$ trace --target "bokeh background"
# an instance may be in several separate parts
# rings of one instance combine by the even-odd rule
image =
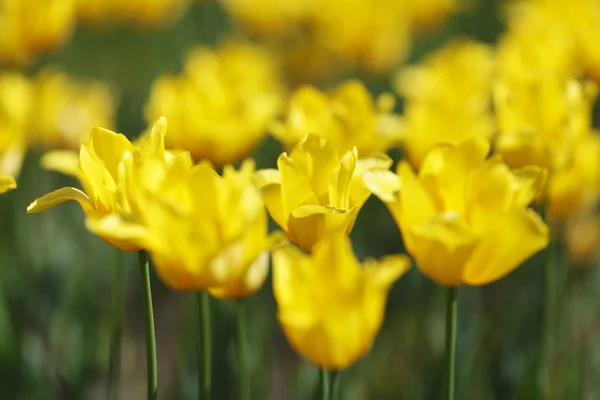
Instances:
[[[106,397],[111,319],[111,293],[121,283],[112,266],[122,262],[121,272],[125,279],[120,393],[122,399],[144,398],[146,373],[142,307],[135,253],[122,258],[121,253],[84,229],[84,216],[77,204],[69,203],[42,214],[26,215],[25,210],[30,201],[56,188],[73,184],[72,179],[42,169],[38,162],[45,148],[34,146],[28,149],[16,190],[0,197],[0,399],[98,399]],[[540,399],[540,384],[549,399],[600,399],[600,285],[595,256],[587,260],[585,268],[570,268],[564,246],[559,243],[535,257],[501,281],[480,288],[460,287],[457,399]],[[27,60],[0,64],[0,73],[16,70],[31,78],[51,67],[65,72],[69,77],[104,82],[117,104],[112,127],[133,139],[148,127],[143,112],[153,81],[162,73],[180,73],[185,55],[198,44],[213,47],[230,35],[258,39],[235,23],[219,1],[205,0],[185,5],[167,20],[145,26],[111,17],[90,22],[80,18],[62,45]],[[391,290],[385,323],[370,353],[340,376],[344,399],[440,399],[443,388],[442,363],[444,352],[445,291],[413,268]],[[249,301],[251,381],[254,399],[312,399],[318,380],[318,370],[292,353],[278,326],[270,281]],[[174,292],[152,277],[158,353],[159,399],[197,399],[196,306],[194,294]],[[501,0],[469,0],[426,30],[413,35],[407,55],[390,70],[418,61],[454,37],[465,36],[493,44],[504,29]],[[227,301],[213,301],[214,399],[235,399],[235,305]],[[359,258],[374,257],[403,251],[400,234],[384,205],[372,196],[359,216],[351,236]],[[360,78],[375,95],[391,90],[391,72],[374,73],[354,65],[336,66],[326,73],[310,75],[313,59],[301,58],[300,73],[286,75],[289,89],[306,82],[327,90],[348,78]],[[551,334],[550,351],[544,351],[544,263],[550,257],[557,272],[552,300],[556,305],[556,325]],[[259,167],[274,167],[282,146],[267,135],[253,155]],[[73,124],[77,116],[67,115],[64,124]],[[390,153],[396,161],[403,156],[398,149]],[[398,99],[395,111],[402,112],[402,99]],[[4,28],[0,6],[0,37]]]

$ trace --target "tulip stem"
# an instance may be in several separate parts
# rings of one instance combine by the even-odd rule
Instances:
[[[446,400],[454,400],[455,392],[455,366],[456,344],[457,310],[458,288],[457,286],[448,287],[447,296],[446,332]]]
[[[331,391],[330,398],[332,400],[339,400],[340,398],[340,394],[339,379],[340,371],[331,371],[330,376],[330,393]]]
[[[198,348],[199,385],[199,399],[210,400],[211,396],[211,375],[212,371],[211,366],[212,357],[211,348],[211,330],[210,307],[210,294],[206,291],[197,292],[198,308],[198,319],[200,331],[199,340],[200,338],[200,344]]]
[[[320,368],[319,370],[320,376],[319,374],[319,379],[321,399],[324,400],[330,400],[330,379],[328,370],[324,368]]]
[[[147,362],[147,395],[149,400],[156,400],[157,396],[157,367],[156,348],[154,324],[152,301],[149,267],[148,256],[145,250],[141,250],[138,252],[141,280],[145,319],[146,354]]]
[[[238,376],[239,400],[247,400],[250,398],[249,383],[249,378],[247,366],[247,318],[246,305],[243,299],[237,300],[237,346],[238,368]]]
[[[112,282],[111,289],[112,293],[111,300],[111,329],[109,358],[108,381],[108,398],[114,400],[119,399],[120,368],[122,327],[124,303],[125,277],[125,271],[123,263],[124,255],[123,251],[117,249],[115,252],[115,259],[112,268]]]

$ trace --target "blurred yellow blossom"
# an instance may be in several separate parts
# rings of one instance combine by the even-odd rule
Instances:
[[[383,322],[388,292],[392,284],[410,268],[409,258],[401,255],[387,256],[378,261],[368,260],[361,266],[353,253],[349,238],[340,235],[327,237],[315,247],[312,255],[307,255],[291,245],[277,250],[273,253],[273,289],[278,308],[278,318],[287,339],[293,349],[319,367],[330,369],[342,369],[354,363],[369,350]]]
[[[543,188],[545,181],[545,171],[535,166],[512,171],[498,157],[486,158],[491,146],[488,141],[479,137],[473,137],[456,145],[444,145],[434,148],[425,159],[417,176],[406,162],[399,164],[396,175],[389,171],[367,172],[364,177],[365,181],[375,194],[385,202],[401,231],[406,248],[415,260],[422,272],[437,282],[450,286],[456,286],[462,283],[473,285],[483,285],[501,278],[516,268],[525,260],[549,243],[549,229],[539,216],[527,207]]]
[[[140,247],[146,248],[152,256],[158,274],[165,283],[177,290],[209,290],[215,297],[232,298],[245,297],[255,292],[262,286],[268,271],[268,250],[276,243],[277,235],[268,238],[267,215],[259,192],[253,183],[254,163],[251,159],[244,162],[238,171],[229,165],[225,166],[222,177],[204,163],[192,167],[190,154],[180,153],[166,164],[158,160],[148,159],[135,166],[131,157],[126,158],[124,165],[125,183],[122,187],[130,201],[131,214],[111,215],[99,220],[92,221],[94,229],[99,231],[115,240],[125,240],[136,236]]]
[[[278,170],[273,169],[259,170],[256,175],[256,181],[262,193],[265,204],[272,218],[287,234],[291,240],[310,253],[314,244],[326,237],[336,233],[349,234],[359,211],[370,195],[369,191],[363,183],[362,176],[366,171],[378,169],[388,169],[393,161],[384,156],[359,160],[356,148],[347,152],[340,157],[331,142],[324,138],[314,135],[308,135],[288,154],[282,153],[278,159]]]
[[[235,42],[228,42],[215,51],[205,48],[199,48],[190,53],[186,61],[184,71],[180,76],[160,76],[154,84],[145,111],[146,119],[153,120],[160,115],[165,115],[169,119],[170,127],[167,143],[170,148],[189,150],[195,159],[208,159],[216,164],[221,165],[236,161],[248,155],[265,135],[268,126],[279,113],[283,104],[284,88],[280,80],[277,65],[268,52],[259,47],[247,43]]]
[[[21,64],[29,61],[39,53],[53,50],[67,40],[75,20],[75,0],[0,0],[0,63]]]
[[[34,103],[32,113],[35,117],[30,118],[30,136],[29,141],[47,148],[60,148],[77,149],[86,140],[91,129],[97,125],[111,130],[114,122],[115,106],[115,101],[108,87],[99,82],[87,81],[80,81],[70,78],[63,72],[55,70],[44,70],[37,75],[33,82]]]
[[[285,121],[276,123],[272,128],[273,135],[289,149],[290,149],[308,134],[312,133],[329,138],[340,155],[356,146],[360,155],[364,157],[384,153],[392,146],[399,143],[401,135],[400,116],[392,112],[394,105],[394,97],[388,93],[381,95],[375,101],[362,82],[352,80],[344,83],[339,86],[329,94],[325,94],[312,86],[306,85],[295,90],[290,99]]]
[[[394,81],[395,88],[405,98],[404,123],[404,146],[409,160],[416,168],[420,165],[431,148],[441,143],[455,144],[469,137],[477,137],[490,138],[494,132],[494,122],[491,112],[491,93],[494,68],[494,58],[492,49],[484,44],[464,39],[453,41],[425,58],[421,65],[405,68],[399,72]]]
[[[303,0],[278,1],[268,0],[220,0],[233,19],[247,29],[257,34],[279,49],[284,58],[290,58],[287,63],[292,68],[291,72],[299,76],[306,76],[312,73],[321,74],[333,71],[336,65],[352,66],[357,65],[376,72],[384,72],[395,66],[404,59],[410,48],[413,32],[417,29],[428,29],[437,26],[448,15],[458,9],[458,0],[428,0],[424,1],[402,0]]]
[[[600,241],[600,218],[597,213],[593,208],[580,210],[570,215],[565,222],[564,231],[564,241],[568,256],[570,260],[569,265],[575,268],[585,268],[591,265],[598,252]]]
[[[79,156],[74,152],[62,151],[47,153],[42,160],[43,166],[72,176],[78,180],[84,191],[71,187],[66,187],[56,190],[37,199],[29,205],[27,209],[28,214],[41,212],[66,201],[73,200],[78,202],[89,219],[96,219],[109,215],[131,214],[130,200],[118,189],[123,183],[122,161],[126,156],[138,161],[144,158],[158,159],[161,163],[165,161],[164,138],[167,127],[166,119],[162,118],[155,123],[152,134],[139,150],[135,148],[125,136],[100,127],[92,128],[88,143],[81,145]],[[131,238],[120,239],[97,232],[107,242],[125,251],[136,251],[140,249],[136,242]]]
[[[566,59],[561,60],[557,58],[555,62],[563,63],[568,62],[573,64],[579,72],[586,72],[597,80],[600,80],[600,50],[597,45],[600,38],[600,3],[596,0],[574,0],[566,2],[551,0],[530,0],[517,2],[512,7],[513,13],[509,14],[510,31],[513,31],[514,22],[521,23],[524,29],[531,29],[532,23],[537,23],[543,26],[545,34],[554,33],[550,38],[539,34],[537,38],[551,46],[544,46],[541,42],[537,46],[537,51],[552,54],[567,42],[571,48],[571,56]]]
[[[16,178],[19,174],[27,144],[25,136],[26,126],[30,118],[30,110],[32,99],[32,90],[30,82],[22,75],[18,73],[8,72],[0,73],[0,174],[10,187],[10,180],[6,176]]]
[[[77,11],[79,18],[85,22],[98,24],[101,23],[119,21],[132,22],[141,27],[154,26],[158,26],[172,21],[186,10],[193,0],[129,0],[125,1],[117,0],[77,0]]]
[[[541,26],[539,35],[532,34],[538,27],[533,16],[525,20],[532,21],[531,26],[516,25],[502,38],[498,50],[498,78],[494,87],[494,102],[498,125],[498,134],[495,144],[496,149],[510,166],[516,168],[528,165],[538,165],[548,169],[550,176],[547,193],[551,217],[561,219],[584,206],[600,192],[599,152],[598,137],[592,130],[592,112],[598,90],[595,83],[573,79],[578,73],[578,67],[573,62],[575,58],[573,44],[562,36],[562,31],[546,26]]]

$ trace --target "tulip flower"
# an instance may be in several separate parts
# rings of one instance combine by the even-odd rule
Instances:
[[[3,29],[0,33],[0,63],[5,62],[13,64],[20,64],[28,62],[35,56],[40,53],[52,50],[56,48],[68,39],[75,21],[75,0],[25,0],[21,1],[0,1],[0,25]]]
[[[47,69],[39,73],[32,82],[33,98],[31,114],[36,115],[31,119],[28,129],[28,140],[30,144],[52,149],[64,148],[69,149],[77,149],[88,139],[88,135],[94,126],[100,126],[111,130],[114,124],[115,102],[113,95],[107,86],[100,82],[75,80],[59,70]]]
[[[84,191],[71,187],[64,187],[41,197],[32,202],[27,209],[27,213],[37,213],[69,200],[77,201],[80,205],[88,218],[95,219],[109,215],[127,214],[131,212],[128,199],[119,193],[118,186],[122,184],[120,171],[123,158],[127,155],[136,160],[143,158],[156,158],[163,162],[165,158],[164,141],[167,126],[166,119],[160,118],[153,127],[151,136],[138,151],[124,135],[99,127],[92,129],[88,143],[81,146],[78,158],[75,153],[67,152],[55,152],[47,154],[42,161],[46,167],[72,176],[78,180]],[[99,234],[102,238],[110,244],[125,251],[138,251],[141,247],[135,244],[132,237],[119,240],[107,235]]]
[[[350,150],[355,146],[363,157],[384,153],[395,144],[399,144],[401,136],[400,116],[392,112],[394,105],[394,100],[391,94],[382,95],[375,101],[364,85],[359,81],[352,80],[342,84],[329,94],[324,93],[312,86],[302,86],[293,93],[290,100],[286,119],[282,122],[274,124],[272,131],[274,137],[283,143],[289,150],[308,134],[315,133],[329,139],[340,155]]]
[[[14,178],[19,175],[26,148],[25,134],[27,125],[29,120],[29,112],[32,99],[32,95],[31,86],[28,80],[19,73],[0,73],[0,174],[3,190],[9,190],[15,187]]]
[[[452,41],[444,47],[428,56],[421,65],[406,68],[400,71],[394,81],[395,88],[405,99],[403,143],[408,160],[418,169],[428,152],[435,146],[442,143],[455,144],[470,137],[490,138],[494,132],[494,122],[491,112],[491,101],[492,79],[494,71],[494,59],[492,49],[481,43],[463,39]]]
[[[432,279],[447,286],[456,286],[460,284],[481,285],[498,280],[516,268],[533,254],[547,246],[549,241],[549,228],[535,212],[527,207],[544,187],[545,171],[537,167],[527,167],[513,172],[497,157],[486,159],[490,146],[487,140],[475,137],[452,146],[440,146],[433,149],[425,159],[417,176],[406,162],[399,164],[396,175],[389,171],[367,172],[364,177],[367,184],[379,198],[385,202],[401,231],[407,250],[414,258],[421,271]]]
[[[262,286],[268,270],[268,249],[277,242],[277,236],[268,237],[267,215],[259,192],[253,184],[254,164],[252,160],[245,161],[238,172],[229,165],[224,168],[222,177],[206,164],[199,164],[192,167],[189,154],[183,153],[175,156],[166,164],[157,159],[149,159],[136,166],[130,154],[123,159],[123,175],[122,196],[129,199],[130,214],[113,214],[87,222],[92,228],[111,241],[119,242],[135,236],[139,246],[148,250],[152,257],[158,274],[167,285],[177,290],[208,290],[217,298],[243,298],[253,293]]]
[[[160,76],[154,84],[145,111],[146,117],[151,121],[163,114],[169,119],[170,127],[167,143],[169,148],[189,151],[195,159],[208,159],[219,166],[240,160],[249,154],[265,135],[269,124],[276,118],[282,106],[284,92],[276,62],[265,49],[245,43],[228,42],[216,50],[198,48],[191,52],[186,61],[183,74],[176,76]]]
[[[319,367],[329,369],[342,369],[354,363],[369,350],[383,321],[387,294],[392,284],[410,268],[410,260],[404,256],[387,256],[378,261],[370,260],[360,265],[353,252],[349,237],[335,235],[324,239],[316,245],[312,254],[307,255],[293,246],[282,247],[273,253],[273,289],[278,309],[278,318],[288,341],[295,351]]]
[[[283,152],[278,159],[278,170],[270,169],[258,171],[256,178],[257,185],[261,190],[264,202],[272,218],[287,234],[290,239],[309,253],[312,249],[313,245],[322,239],[336,233],[350,233],[359,210],[371,194],[362,181],[362,176],[366,171],[378,169],[386,170],[391,166],[391,160],[384,156],[374,158],[359,160],[356,148],[339,157],[332,143],[326,139],[315,135],[308,135],[288,154]]]

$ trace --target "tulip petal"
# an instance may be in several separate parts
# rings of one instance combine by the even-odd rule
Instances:
[[[371,190],[367,186],[364,177],[365,173],[375,171],[384,171],[389,169],[393,162],[387,155],[381,155],[381,156],[358,160],[356,166],[350,187],[350,206],[361,208],[367,200],[371,194]]]
[[[419,171],[419,177],[424,187],[428,189],[430,193],[434,194],[444,210],[452,210],[463,214],[466,210],[465,198],[464,193],[469,181],[470,172],[484,160],[489,152],[490,144],[488,140],[480,137],[472,137],[454,146],[439,146],[432,149],[425,159]]]
[[[165,146],[164,142],[167,131],[167,119],[162,115],[154,124],[150,133],[145,139],[140,147],[140,154],[145,157],[155,157],[161,160],[165,159]]]
[[[376,170],[374,171],[368,171],[364,173],[363,178],[365,184],[368,189],[383,202],[388,203],[397,201],[401,185],[399,176],[388,170]]]
[[[411,247],[407,245],[409,253],[413,256],[420,270],[426,275],[437,282],[449,286],[457,286],[462,282],[463,272],[478,242],[478,237],[460,224],[459,220],[451,215],[447,215],[429,221],[413,227],[405,236],[411,239],[406,241]]]
[[[89,146],[95,154],[102,162],[112,177],[116,179],[118,172],[118,167],[123,155],[127,152],[134,154],[138,154],[132,143],[123,135],[100,127],[96,127],[92,129]]]
[[[77,178],[81,175],[80,171],[78,167],[79,161],[79,155],[77,152],[65,150],[57,150],[45,153],[41,158],[40,161],[42,168],[54,171]]]
[[[308,268],[310,268],[310,261],[308,256],[294,246],[290,245],[276,250],[272,253],[273,271],[273,292],[279,306],[279,308],[286,308],[290,307],[294,310],[293,304],[300,301],[303,291],[301,285],[305,283],[304,277]]]
[[[332,143],[328,140],[313,134],[309,134],[292,150],[289,157],[293,159],[297,168],[310,182],[311,190],[314,194],[321,204],[327,204],[329,196],[329,186],[332,172],[341,161]],[[287,186],[287,180],[284,176],[283,181]],[[291,211],[294,207],[288,209]]]
[[[16,182],[14,178],[10,176],[0,176],[0,195],[16,188],[17,186]]]
[[[288,217],[285,213],[282,196],[281,183],[281,175],[277,169],[266,169],[255,172],[254,177],[254,182],[261,192],[263,201],[271,217],[279,227],[287,231],[287,221]]]
[[[146,228],[140,224],[126,221],[117,215],[113,214],[99,218],[87,218],[85,223],[87,228],[101,237],[110,244],[124,251],[137,251],[145,247],[145,239],[148,233]]]
[[[90,198],[80,190],[72,187],[64,187],[47,194],[33,201],[27,208],[27,213],[39,213],[66,201],[73,200],[79,203],[86,214],[90,216],[98,215],[98,212],[94,208]]]
[[[284,216],[302,205],[309,204],[318,205],[319,201],[314,192],[310,178],[303,170],[304,167],[300,165],[297,161],[287,156],[285,152],[278,158],[278,166],[281,176],[282,184],[281,189],[283,204]],[[329,175],[329,174],[321,172],[320,175]]]
[[[515,170],[513,172],[517,185],[514,201],[515,205],[525,207],[532,203],[538,195],[540,195],[544,189],[547,183],[547,170],[533,166],[530,166]]]
[[[411,261],[406,255],[391,255],[380,258],[382,259],[375,261],[368,261],[363,264],[368,277],[369,283],[379,289],[384,289],[390,286],[399,278],[409,270],[411,266]]]
[[[400,228],[402,232],[406,246],[410,247],[411,236],[405,234],[414,226],[420,224],[433,218],[437,213],[436,206],[431,196],[425,189],[417,179],[412,169],[407,162],[401,162],[398,167],[398,173],[402,187],[400,192],[399,201],[392,203],[388,203],[388,207],[397,224]]]
[[[354,208],[346,211],[337,209],[329,206],[313,205],[306,205],[297,208],[293,211],[288,220],[288,234],[293,242],[297,244],[303,249],[308,252],[312,251],[313,245],[325,237],[334,234],[345,234],[349,233],[356,218],[358,209]]]
[[[471,223],[474,229],[480,236],[480,240],[464,272],[463,277],[464,282],[473,285],[482,285],[496,280],[504,276],[516,268],[528,258],[538,251],[546,247],[549,241],[549,228],[534,211],[529,209],[512,210],[508,212],[494,212],[487,209],[475,208],[471,216]]]
[[[350,206],[350,187],[358,156],[356,148],[354,148],[352,152],[347,152],[341,159],[339,164],[334,168],[333,173],[329,187],[329,204],[339,209],[348,209]]]

